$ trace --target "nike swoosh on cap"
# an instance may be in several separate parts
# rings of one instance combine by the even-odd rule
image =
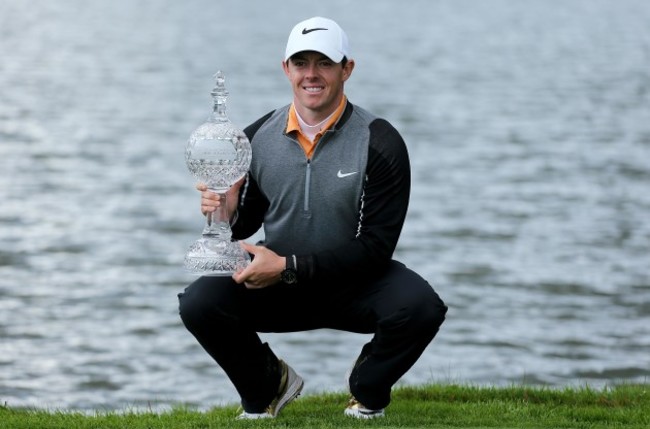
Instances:
[[[340,169],[337,174],[338,179],[339,178],[342,178],[353,175],[359,173],[355,171],[356,172],[343,173]]]
[[[305,28],[302,30],[302,34],[304,35],[314,31],[323,30],[329,30],[326,28],[315,28],[309,29]]]

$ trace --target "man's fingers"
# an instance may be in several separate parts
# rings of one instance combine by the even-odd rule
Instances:
[[[254,255],[258,252],[257,251],[258,246],[242,241],[239,242],[239,243],[243,250]]]

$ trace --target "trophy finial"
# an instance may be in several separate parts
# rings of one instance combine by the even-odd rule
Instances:
[[[220,70],[213,75],[215,82],[215,86],[212,91],[211,94],[213,98],[213,111],[212,120],[216,122],[228,122],[226,110],[226,100],[229,94],[225,86],[225,74]]]
[[[220,70],[213,75],[215,82],[215,86],[211,93],[213,97],[223,97],[224,99],[228,96],[228,92],[225,86],[225,74]]]

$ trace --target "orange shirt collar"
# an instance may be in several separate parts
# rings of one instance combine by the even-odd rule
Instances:
[[[337,109],[328,122],[322,129],[323,130],[317,136],[321,135],[325,131],[332,127],[340,118],[345,107],[347,100],[346,96],[344,94]],[[292,103],[290,108],[288,120],[286,129],[286,133],[297,131],[300,135],[300,126],[297,117],[295,109],[294,103]]]

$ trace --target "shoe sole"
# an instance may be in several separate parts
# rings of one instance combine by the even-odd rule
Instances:
[[[378,411],[364,411],[347,408],[344,410],[344,414],[349,417],[366,420],[370,419],[381,418],[385,416],[384,410]]]

